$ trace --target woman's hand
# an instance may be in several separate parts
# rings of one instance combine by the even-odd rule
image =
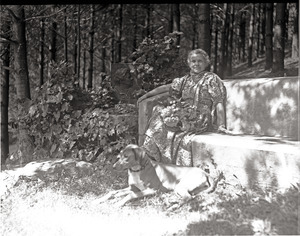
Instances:
[[[220,125],[217,130],[218,133],[231,134],[232,134],[232,132],[226,129],[225,125]]]

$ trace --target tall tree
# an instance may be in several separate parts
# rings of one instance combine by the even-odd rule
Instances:
[[[73,40],[74,40],[73,55],[73,74],[76,75],[77,71],[77,51],[78,53],[77,46],[77,41],[78,27],[74,26],[75,29],[74,30],[75,32]],[[72,19],[75,19],[75,9],[74,7],[73,14]],[[76,81],[76,76],[74,76],[74,84]]]
[[[230,13],[230,20],[231,18],[229,29],[229,37],[228,54],[228,73],[227,73],[230,77],[232,74],[232,59],[234,51],[233,49],[233,45],[234,27],[234,21],[235,9],[235,5],[233,4],[231,4]]]
[[[173,4],[169,4],[169,9],[168,7],[169,12],[169,16],[168,27],[168,32],[171,33],[173,32],[173,28],[174,22],[173,24],[174,19],[173,14]]]
[[[132,52],[134,52],[137,48],[137,41],[138,25],[138,8],[137,10],[138,5],[136,4],[135,3],[133,10],[134,11],[133,16],[134,31],[133,34],[133,48]]]
[[[222,22],[221,42],[221,58],[219,66],[219,75],[222,79],[225,74],[226,68],[226,48],[225,50],[226,44],[226,27],[225,27],[227,23],[226,23],[228,20],[228,13],[227,15],[228,8],[228,4],[226,3],[224,3],[223,8],[223,17],[224,15]]]
[[[193,28],[192,49],[196,49],[198,46],[198,38],[197,29],[198,15],[197,4],[193,4]]]
[[[50,39],[49,49],[50,55],[50,61],[56,62],[57,52],[57,23],[55,18],[52,20],[50,34],[51,34]],[[55,11],[55,7],[53,7],[52,10],[53,14]]]
[[[268,70],[272,68],[273,62],[273,14],[274,4],[272,3],[266,3],[266,60],[265,69]]]
[[[262,15],[261,32],[262,38],[260,42],[261,42],[260,49],[260,53],[262,56],[265,52],[265,47],[266,41],[265,43],[266,36],[265,38],[266,34],[266,7],[266,3],[262,3]]]
[[[86,85],[86,49],[84,46],[83,51],[83,67],[82,69],[83,73],[82,78],[83,83],[82,84],[82,88],[85,89]],[[84,35],[83,41],[87,40],[86,39],[86,38]]]
[[[260,52],[260,31],[261,23],[260,25],[261,19],[261,3],[258,3],[258,7],[257,18],[256,23],[257,21],[257,42],[256,46],[257,44],[256,51],[256,57],[259,58]]]
[[[123,25],[123,5],[121,4],[119,4],[118,9],[118,24],[116,28],[116,45],[117,43],[116,51],[116,55],[115,62],[117,63],[121,62],[122,58],[122,41]]]
[[[93,3],[90,8],[91,13],[90,14],[90,20],[89,39],[89,55],[90,59],[89,63],[88,74],[87,88],[90,89],[92,89],[93,85],[93,76],[94,58],[94,42],[95,26],[94,28],[95,22],[95,6]]]
[[[293,35],[292,38],[292,58],[298,58],[299,56],[299,2],[297,2],[296,5],[296,15],[294,19]]]
[[[77,81],[79,85],[80,77],[80,71],[81,67],[80,69],[81,53],[81,34],[80,17],[80,4],[78,4],[77,7],[77,74],[76,72],[77,76]]]
[[[67,7],[65,7],[64,12],[64,54],[65,62],[68,63],[68,40],[67,25]]]
[[[199,19],[198,38],[198,46],[207,52],[209,56],[211,53],[211,43],[210,24],[210,4],[208,3],[206,4],[198,4],[199,14]]]
[[[1,107],[1,115],[0,119],[1,127],[1,148],[0,171],[4,169],[5,161],[7,160],[9,153],[9,144],[8,121],[8,117],[9,95],[9,79],[10,73],[9,75],[10,57],[10,29],[11,31],[10,22],[8,19],[3,19],[1,26],[1,33],[6,39],[1,45],[0,43],[1,49],[1,59],[2,63],[1,78],[1,95],[0,99]]]
[[[14,5],[9,11],[13,18],[13,22],[14,41],[16,42],[14,45],[14,70],[16,73],[16,86],[18,99],[22,100],[26,98],[31,99],[29,80],[28,64],[27,59],[27,47],[26,34],[25,11],[23,5]]]
[[[45,56],[44,52],[45,36],[45,20],[43,17],[40,21],[40,75],[39,84],[41,87],[44,83],[44,74]]]
[[[27,59],[27,51],[26,30],[25,11],[23,5],[13,5],[9,11],[13,19],[13,40],[15,41],[14,46],[14,65],[15,77],[16,81],[15,84],[17,93],[18,111],[18,118],[22,117],[28,113],[29,106],[31,98],[29,80],[28,64]],[[26,127],[26,124],[20,119],[18,123],[18,151],[21,163],[27,162],[32,155],[33,151],[33,142]]]
[[[285,36],[286,24],[285,19],[286,9],[287,3],[277,3],[276,8],[276,14],[274,32],[274,61],[273,65],[272,72],[279,72],[282,76],[284,72],[284,60],[285,40]]]
[[[251,67],[253,65],[252,63],[253,57],[252,59],[253,51],[253,42],[254,36],[255,18],[255,5],[252,3],[250,6],[250,15],[249,30],[248,47],[248,67]]]
[[[173,31],[181,32],[180,31],[180,4],[176,4],[172,5],[173,7]],[[180,46],[180,35],[177,35],[176,44],[178,46]]]
[[[151,15],[152,5],[150,4],[146,4],[146,12],[144,32],[145,32],[144,34],[144,38],[146,37],[153,38],[151,28]]]
[[[215,36],[214,43],[215,41],[214,48],[214,56],[215,54],[214,61],[214,71],[216,74],[218,70],[217,66],[218,66],[218,39],[219,26],[218,28],[219,22],[217,15],[215,18],[214,16],[215,20]]]
[[[242,11],[240,17],[240,31],[239,29],[240,35],[240,48],[239,53],[242,54],[241,59],[242,62],[245,62],[246,58],[246,12],[244,11]]]

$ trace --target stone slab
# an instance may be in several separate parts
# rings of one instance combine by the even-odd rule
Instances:
[[[232,80],[224,81],[227,91],[227,102],[226,106],[227,122],[227,128],[235,133],[246,134],[251,134],[282,137],[294,140],[299,140],[298,132],[299,128],[299,77],[278,77],[276,78],[266,78],[246,79]]]
[[[223,172],[227,182],[234,184],[238,184],[248,188],[258,188],[266,189],[270,188],[274,189],[284,190],[300,182],[300,142],[283,140],[279,138],[274,138],[265,136],[243,135],[230,135],[211,133],[204,134],[195,136],[192,142],[193,162],[194,166],[201,166],[205,163],[213,170],[215,168]]]

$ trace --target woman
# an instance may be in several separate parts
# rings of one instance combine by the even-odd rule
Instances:
[[[146,136],[143,146],[150,157],[164,163],[169,163],[186,166],[192,166],[191,141],[194,135],[202,133],[206,131],[215,131],[226,132],[225,125],[225,117],[224,102],[226,98],[226,89],[220,78],[216,74],[206,70],[210,65],[210,61],[209,57],[205,51],[201,49],[192,50],[188,55],[188,64],[190,68],[190,73],[183,77],[174,79],[170,86],[163,86],[149,92],[140,98],[138,102],[155,95],[164,92],[168,89],[170,94],[169,99],[158,105],[153,108],[152,116],[149,121],[147,130],[145,134]],[[214,116],[216,109],[218,118]]]

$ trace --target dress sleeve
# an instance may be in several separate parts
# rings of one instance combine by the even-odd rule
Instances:
[[[221,80],[219,76],[212,72],[207,74],[208,77],[207,82],[208,93],[210,94],[213,104],[215,105],[219,103],[224,101],[226,98],[227,97],[226,88],[224,85],[223,81]]]
[[[173,97],[180,98],[181,96],[181,88],[185,77],[180,77],[182,78],[175,78],[172,82],[170,88],[170,95]]]

